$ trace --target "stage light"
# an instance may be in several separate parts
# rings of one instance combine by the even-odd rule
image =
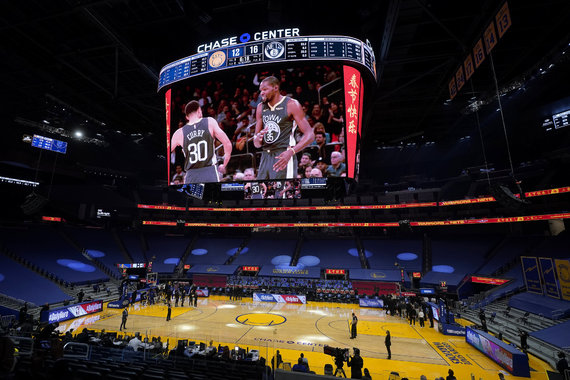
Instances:
[[[74,136],[75,134],[75,137],[79,138],[83,137],[83,133],[80,131],[75,131]]]

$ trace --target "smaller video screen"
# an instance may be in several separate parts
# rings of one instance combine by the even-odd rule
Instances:
[[[244,199],[297,199],[301,198],[301,191],[300,182],[297,178],[293,180],[277,181],[249,182],[244,185]]]

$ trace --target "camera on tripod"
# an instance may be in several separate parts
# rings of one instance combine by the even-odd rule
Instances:
[[[336,363],[348,362],[349,356],[349,349],[347,348],[343,348],[333,347],[326,345],[325,345],[323,349],[324,353],[333,357]]]

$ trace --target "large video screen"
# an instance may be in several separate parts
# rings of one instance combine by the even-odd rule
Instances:
[[[168,181],[171,185],[214,182],[231,183],[240,182],[279,181],[313,178],[347,177],[347,169],[345,137],[346,130],[345,83],[342,64],[312,62],[301,65],[285,64],[260,65],[236,70],[222,70],[175,83],[167,93],[167,129],[169,166]]]

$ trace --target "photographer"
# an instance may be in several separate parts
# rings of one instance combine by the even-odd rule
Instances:
[[[360,352],[358,348],[354,348],[354,356],[348,359],[347,366],[351,367],[351,378],[354,379],[361,379],[362,377],[363,358],[360,356]]]

